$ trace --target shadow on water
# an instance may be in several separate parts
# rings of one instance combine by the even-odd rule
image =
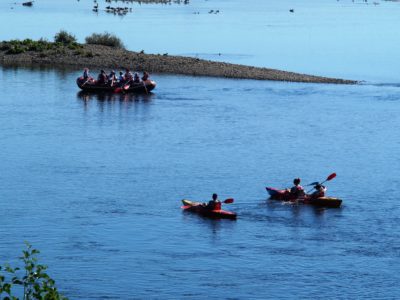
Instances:
[[[33,64],[27,63],[23,64],[19,63],[20,64],[12,63],[4,63],[6,64],[2,64],[2,69],[9,71],[13,71],[17,73],[21,71],[21,70],[39,72],[43,74],[51,72],[53,72],[57,75],[59,80],[66,80],[68,79],[68,75],[77,71],[76,67],[63,66],[55,67],[54,65],[40,64]]]

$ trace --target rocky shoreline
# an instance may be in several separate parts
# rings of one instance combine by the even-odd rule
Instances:
[[[205,60],[196,58],[179,56],[173,56],[166,54],[147,54],[143,52],[134,52],[123,49],[117,49],[112,47],[97,45],[79,44],[79,47],[72,48],[68,47],[64,47],[41,51],[25,51],[21,53],[9,53],[0,46],[0,64],[5,65],[40,65],[58,67],[95,68],[96,72],[100,69],[109,69],[121,70],[125,68],[129,68],[136,71],[147,71],[151,73],[161,73],[230,78],[296,82],[317,83],[348,84],[356,84],[358,81],[308,75],[298,73],[282,71],[274,69],[263,68]]]

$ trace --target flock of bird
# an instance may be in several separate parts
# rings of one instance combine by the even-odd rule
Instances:
[[[189,0],[105,0],[105,2],[110,3],[114,2],[133,3],[140,3],[138,4],[147,3],[154,3],[169,4],[173,3],[178,4],[189,4]],[[127,14],[128,12],[132,12],[132,8],[126,7],[116,7],[109,6],[105,7],[105,13],[111,13],[115,15],[123,16]],[[94,0],[93,12],[94,12],[98,13],[100,9],[97,0]],[[218,13],[219,11],[215,12]]]
[[[132,12],[132,8],[126,7],[118,7],[106,6],[105,9],[106,13],[112,13],[112,14],[121,16],[125,15],[129,12]],[[99,10],[99,6],[97,0],[94,0],[95,6],[94,4],[93,11],[97,13]],[[107,0],[105,1],[111,3],[111,0]],[[124,0],[124,2],[126,1],[128,0]]]
[[[177,4],[189,4],[189,0],[105,0],[105,2],[110,3],[115,2],[132,3],[147,4],[151,3],[168,4],[174,3]],[[108,6],[104,8],[107,13],[111,13],[115,15],[121,15],[119,16],[125,15],[129,12],[132,12],[132,8],[126,7],[116,7]],[[99,6],[97,0],[94,0],[95,6],[94,4],[93,11],[97,13],[99,10]],[[217,14],[221,12],[218,10],[210,10],[209,9],[208,14]],[[295,13],[294,9],[289,9],[290,14],[291,13]],[[380,3],[378,2],[371,2],[375,5],[377,5]],[[368,3],[368,0],[360,0],[363,2]],[[195,12],[192,14],[200,14],[200,12]],[[29,2],[26,3],[32,3],[33,1]],[[352,0],[353,3],[356,0]],[[338,2],[341,0],[337,0]]]

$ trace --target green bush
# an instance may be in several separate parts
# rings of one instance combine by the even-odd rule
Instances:
[[[27,39],[23,40],[11,40],[7,42],[4,41],[1,43],[0,50],[4,51],[8,54],[17,54],[22,53],[26,51],[29,51],[42,52],[46,50],[62,48],[64,44],[58,43],[53,43],[46,41],[48,40],[41,39],[37,41],[35,41],[30,39]]]
[[[8,265],[0,266],[0,299],[6,299],[15,300],[20,299],[15,294],[15,290],[23,292],[23,300],[66,300],[66,298],[59,293],[55,285],[55,281],[46,273],[47,266],[38,264],[37,256],[40,252],[32,247],[30,244],[26,243],[27,249],[23,251],[23,256],[19,258],[23,263],[23,269],[16,267],[14,268]]]
[[[0,51],[6,51],[10,49],[10,45],[6,42],[2,42],[1,44],[0,42]]]
[[[76,37],[72,34],[64,30],[59,31],[54,37],[54,41],[57,43],[61,43],[65,45],[74,44],[72,43],[77,43]]]
[[[106,32],[101,34],[95,33],[85,38],[86,43],[88,44],[92,44],[101,45],[124,49],[125,47],[123,43],[120,38],[119,39],[116,35]]]
[[[10,54],[19,54],[25,52],[24,46],[23,48],[21,45],[10,45],[10,47],[8,51],[5,53]]]

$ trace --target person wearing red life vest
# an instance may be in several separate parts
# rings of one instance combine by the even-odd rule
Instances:
[[[215,192],[212,196],[212,200],[211,200],[206,204],[204,204],[207,209],[212,210],[221,210],[222,204],[221,206],[221,202],[218,200],[218,196]]]

